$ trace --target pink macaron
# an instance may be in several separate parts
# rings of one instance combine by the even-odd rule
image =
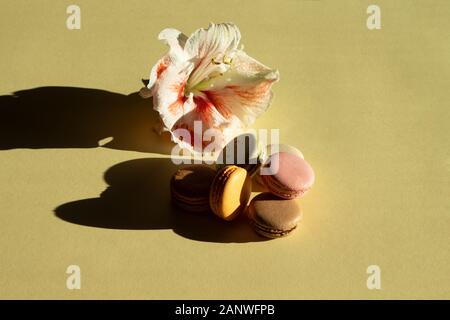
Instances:
[[[311,188],[315,180],[314,172],[311,166],[303,159],[298,155],[286,152],[279,152],[270,156],[264,164],[262,168],[266,168],[265,172],[270,174],[262,174],[262,180],[271,193],[279,197],[286,199],[292,199],[301,197]]]

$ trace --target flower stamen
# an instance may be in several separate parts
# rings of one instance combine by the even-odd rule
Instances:
[[[228,65],[232,65],[231,64],[233,60],[233,58],[227,57],[225,54],[223,58],[223,63]]]
[[[214,57],[213,59],[212,57],[211,62],[212,63],[216,65],[219,65],[223,62],[217,61],[216,61]]]

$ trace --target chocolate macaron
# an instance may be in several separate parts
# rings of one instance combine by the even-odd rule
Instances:
[[[268,238],[278,238],[286,236],[292,233],[296,228],[302,217],[302,213],[298,199],[288,200],[281,199],[270,193],[262,193],[253,198],[248,208],[247,214],[253,228],[258,234]]]
[[[251,176],[260,168],[261,164],[259,156],[259,147],[255,135],[250,133],[245,133],[236,137],[229,142],[227,144],[222,150],[216,160],[216,166],[218,170],[228,165],[235,165],[242,168],[246,169],[249,175]]]
[[[186,211],[193,212],[206,212],[210,211],[209,202],[209,198],[210,188],[216,174],[216,171],[208,166],[204,165],[191,165],[178,169],[171,179],[170,186],[172,201],[178,207]]]
[[[210,206],[213,212],[222,219],[229,221],[233,219],[241,213],[246,207],[251,194],[251,180],[246,170],[234,165],[230,165],[222,168],[218,171],[211,186],[210,195]]]
[[[297,155],[287,152],[280,152],[271,155],[264,164],[261,170],[262,180],[270,192],[284,199],[294,199],[300,197],[310,189],[314,183],[315,179],[315,175],[312,168],[304,159]]]

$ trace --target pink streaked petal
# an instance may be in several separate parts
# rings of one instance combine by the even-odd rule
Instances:
[[[236,54],[236,56],[231,69],[221,77],[212,80],[210,86],[203,92],[214,105],[224,118],[229,119],[233,117],[239,118],[243,125],[247,126],[253,123],[257,117],[264,113],[269,106],[273,95],[271,91],[272,84],[279,80],[278,72],[267,67],[261,64],[241,51]]]
[[[168,58],[165,58],[160,61],[155,70],[157,79],[160,78],[161,74],[166,70],[169,65],[170,62]]]
[[[149,95],[153,95],[154,87],[156,82],[160,77],[162,73],[166,70],[171,63],[171,58],[167,55],[162,58],[152,67],[149,78],[149,82],[147,86],[149,90]]]
[[[233,125],[238,125],[238,123],[228,121],[220,114],[212,103],[206,96],[195,96],[193,99],[194,106],[191,111],[184,114],[174,125],[171,131],[173,132],[179,129],[184,129],[188,131],[190,136],[190,141],[183,141],[184,147],[197,152],[201,152],[203,148],[204,148],[212,142],[204,139],[205,132],[210,129],[211,129],[220,134],[220,136],[215,137],[214,143],[220,148],[230,139],[234,131],[229,129],[239,129],[237,128],[229,128]],[[201,130],[198,132],[195,131],[195,122],[197,121],[201,122]],[[177,143],[179,137],[174,136],[174,139]],[[200,142],[195,145],[195,141]]]
[[[166,70],[162,73],[155,83],[153,101],[154,109],[158,111],[167,129],[171,129],[173,125],[185,112],[185,106],[187,99],[184,95],[184,89],[188,76],[188,72],[183,71],[182,67],[175,65],[169,65]]]
[[[185,51],[195,66],[187,86],[194,87],[212,73],[217,72],[224,72],[227,68],[227,66],[223,64],[216,64],[212,63],[212,59],[221,59],[226,55],[231,55],[236,50],[241,38],[240,32],[237,26],[231,23],[227,23],[215,24],[211,23],[207,29],[200,28],[192,34],[187,40],[185,46]]]

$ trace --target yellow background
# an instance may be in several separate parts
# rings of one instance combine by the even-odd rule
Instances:
[[[450,200],[449,95],[450,77],[450,1],[197,1],[166,0],[162,1],[1,1],[0,22],[0,95],[0,146],[0,298],[255,298],[450,298]],[[296,235],[274,241],[259,241],[242,221],[228,225],[210,217],[174,214],[169,207],[168,181],[175,167],[166,159],[171,145],[151,132],[155,115],[134,94],[156,60],[166,52],[166,46],[155,38],[161,29],[172,26],[188,34],[210,22],[233,21],[240,27],[246,52],[268,66],[280,69],[281,81],[274,86],[275,98],[271,107],[256,123],[255,128],[281,128],[281,141],[299,147],[316,170],[317,182],[302,201],[304,220]],[[81,266],[82,289],[70,291],[66,287],[66,267],[72,264]],[[374,2],[381,7],[382,30],[368,31],[366,7]],[[74,2],[81,7],[81,30],[66,29],[66,7]],[[382,290],[367,290],[367,266],[380,265]],[[95,147],[99,140],[113,136],[113,141],[102,147]],[[29,89],[13,100],[7,95]],[[41,89],[46,86],[77,87],[72,89],[57,88]],[[43,124],[34,129],[31,123]]]

